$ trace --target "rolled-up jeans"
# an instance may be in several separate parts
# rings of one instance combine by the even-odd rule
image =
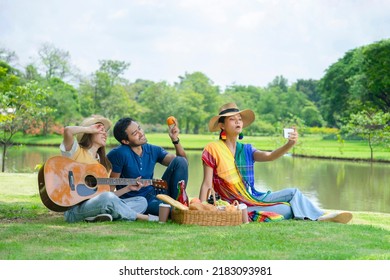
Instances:
[[[264,202],[287,202],[291,205],[283,204],[279,204],[265,207],[259,206],[248,207],[248,211],[268,211],[277,213],[283,215],[285,219],[301,219],[316,220],[325,213],[320,209],[302,193],[299,189],[295,188],[287,188],[282,190],[274,192],[269,192],[258,198]]]
[[[86,218],[96,216],[100,214],[110,214],[114,220],[122,220],[133,221],[137,219],[137,214],[144,213],[147,208],[147,201],[144,197],[138,196],[125,199],[121,199],[116,195],[112,192],[104,192],[88,200],[74,206],[67,210],[64,214],[65,221],[70,223],[82,221]]]

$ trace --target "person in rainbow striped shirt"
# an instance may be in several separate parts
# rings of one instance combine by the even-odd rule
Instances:
[[[215,192],[219,194],[222,200],[232,203],[236,200],[240,203],[247,205],[249,220],[261,222],[274,221],[286,219],[292,219],[348,223],[352,218],[352,214],[348,212],[333,212],[327,214],[315,205],[297,188],[288,188],[278,191],[259,192],[254,185],[254,163],[272,161],[284,155],[297,143],[298,133],[296,127],[290,134],[286,144],[271,152],[258,150],[250,144],[244,144],[236,140],[242,138],[242,130],[255,120],[255,114],[251,109],[239,110],[235,103],[228,103],[219,108],[219,114],[209,120],[209,130],[213,132],[220,131],[220,139],[206,145],[202,153],[202,158],[204,169],[204,175],[199,197],[202,201],[206,201],[209,188],[214,188]]]

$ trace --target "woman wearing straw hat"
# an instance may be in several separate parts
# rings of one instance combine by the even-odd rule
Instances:
[[[112,124],[108,119],[98,115],[93,115],[82,122],[80,126],[67,126],[64,130],[63,142],[61,143],[60,148],[62,155],[81,163],[92,164],[100,163],[106,168],[108,175],[111,171],[111,164],[106,155],[105,148],[107,137],[107,132],[110,128]],[[124,220],[133,221],[138,219],[143,220],[150,220],[157,221],[158,217],[141,214],[147,209],[147,202],[145,198],[141,197],[135,197],[125,200],[121,199],[113,192],[102,192],[94,197],[70,208],[64,214],[66,222],[73,222],[84,221],[91,222],[119,220]],[[138,186],[128,186],[136,190]],[[77,141],[75,141],[74,135],[77,135]]]
[[[220,140],[206,145],[202,154],[202,158],[204,169],[204,176],[200,192],[200,199],[204,202],[207,198],[207,192],[211,187],[225,200],[231,203],[236,200],[240,203],[247,205],[250,221],[268,221],[286,219],[301,219],[319,221],[329,221],[343,223],[347,223],[352,219],[352,214],[348,212],[339,212],[327,214],[316,206],[296,188],[288,188],[274,192],[260,192],[254,186],[254,170],[253,166],[255,162],[273,161],[288,152],[296,143],[298,139],[298,133],[296,129],[289,135],[288,142],[283,146],[271,152],[260,151],[249,144],[238,143],[236,138],[241,137],[243,128],[248,126],[256,119],[253,110],[239,110],[235,103],[228,103],[219,108],[219,114],[210,119],[209,128],[211,132],[220,131]]]

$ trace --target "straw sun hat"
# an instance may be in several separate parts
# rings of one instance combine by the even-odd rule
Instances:
[[[81,126],[87,127],[97,123],[102,123],[104,126],[106,131],[108,131],[112,125],[111,121],[104,117],[99,115],[92,115],[92,116],[85,119],[84,119],[80,125]],[[84,133],[79,133],[78,135],[77,133],[77,138],[78,142],[81,140],[84,135]]]
[[[235,103],[228,103],[220,107],[218,115],[211,118],[209,122],[209,131],[212,132],[219,131],[220,129],[218,125],[218,121],[220,117],[226,116],[230,116],[238,114],[241,114],[242,119],[243,123],[243,128],[244,128],[250,125],[255,119],[255,115],[253,111],[248,109],[242,110],[240,111]]]

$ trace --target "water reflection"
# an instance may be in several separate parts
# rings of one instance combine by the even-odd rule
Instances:
[[[256,184],[261,188],[268,188],[272,190],[279,190],[286,187],[297,187],[312,199],[318,198],[318,203],[321,207],[329,209],[338,209],[366,211],[390,212],[390,194],[388,183],[390,172],[390,164],[379,164],[362,163],[343,161],[319,160],[301,158],[283,157],[282,159],[269,163],[258,163],[256,167],[257,178],[261,178],[261,183]]]
[[[274,191],[289,187],[297,187],[319,206],[326,209],[340,209],[354,211],[369,211],[390,213],[390,189],[389,184],[390,164],[378,163],[371,164],[369,163],[301,158],[285,156],[275,161],[255,164],[255,185],[260,190],[270,190]],[[50,156],[59,155],[59,147],[15,147],[9,150],[6,166],[6,172],[33,172],[36,165],[44,163]],[[189,176],[188,193],[191,197],[198,196],[203,170],[201,160],[201,152],[189,151],[188,155],[190,164],[189,169]],[[155,178],[160,178],[165,168],[158,165],[155,171]]]

